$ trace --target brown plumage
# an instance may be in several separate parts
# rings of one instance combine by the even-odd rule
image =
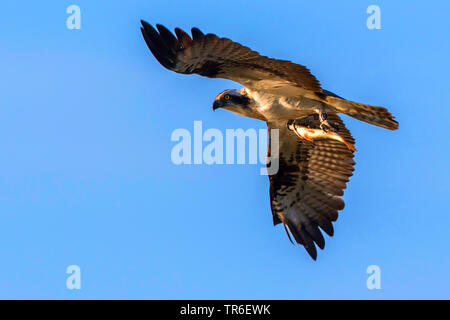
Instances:
[[[192,28],[192,37],[179,28],[175,28],[175,35],[163,26],[157,24],[156,29],[142,20],[141,31],[147,45],[154,56],[165,68],[183,74],[196,74],[212,78],[221,78],[235,81],[245,86],[239,90],[227,90],[217,95],[213,105],[213,110],[222,108],[244,116],[266,121],[270,134],[274,128],[279,132],[279,141],[274,141],[274,137],[270,135],[269,144],[279,144],[279,157],[268,157],[279,161],[278,171],[270,175],[270,201],[274,224],[283,223],[287,231],[291,233],[296,242],[303,245],[312,258],[316,259],[317,254],[316,245],[323,250],[325,242],[321,229],[331,237],[334,232],[332,222],[336,221],[339,211],[344,208],[343,191],[353,172],[354,140],[337,113],[343,113],[362,121],[381,127],[393,130],[398,129],[398,124],[386,108],[353,102],[340,97],[333,93],[322,88],[319,82],[306,67],[289,61],[269,58],[238,43],[226,38],[221,38],[213,34],[205,34],[196,28]]]
[[[354,170],[353,151],[349,149],[341,142],[329,139],[312,141],[300,140],[293,131],[289,130],[284,123],[268,123],[268,129],[279,129],[279,172],[269,177],[270,183],[270,198],[274,224],[282,223],[287,226],[297,243],[302,244],[313,259],[316,259],[317,253],[314,243],[320,248],[324,248],[324,240],[319,228],[330,236],[334,233],[332,223],[338,218],[338,211],[344,209],[344,203],[341,197],[348,181]],[[329,114],[329,119],[339,125],[339,133],[349,144],[354,144],[354,140],[342,121],[336,114]],[[320,124],[317,118],[311,117],[304,121],[304,125],[313,128],[318,128]]]
[[[192,28],[192,38],[184,31],[179,28],[175,29],[176,38],[165,26],[157,24],[157,30],[143,20],[141,31],[149,48],[157,60],[167,69],[184,74],[197,74],[208,77],[229,79],[240,83],[249,89],[262,90],[276,94],[280,93],[286,96],[292,96],[301,95],[336,108],[335,112],[341,112],[362,121],[392,130],[398,129],[398,124],[394,118],[385,108],[354,102],[327,94],[321,87],[319,82],[306,67],[289,61],[269,58],[238,43],[226,38],[220,38],[214,34],[209,33],[205,35],[197,28]]]
[[[159,34],[148,22],[142,21],[141,31],[149,48],[160,63],[167,68],[178,73],[189,74],[197,74],[209,77],[231,79],[248,87],[249,82],[256,82],[267,79],[267,77],[279,79],[309,90],[322,92],[319,81],[314,77],[306,67],[288,61],[268,58],[238,43],[226,38],[220,38],[210,33],[205,35],[197,28],[192,29],[193,40],[186,32],[178,28],[175,29],[176,37],[162,25],[156,24]]]

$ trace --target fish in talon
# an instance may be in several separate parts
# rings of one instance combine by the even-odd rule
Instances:
[[[304,140],[313,141],[319,139],[332,139],[340,142],[346,145],[350,151],[356,151],[356,148],[351,144],[346,141],[338,134],[334,132],[327,132],[321,129],[313,129],[292,124],[288,124],[288,128],[296,133],[300,138]]]

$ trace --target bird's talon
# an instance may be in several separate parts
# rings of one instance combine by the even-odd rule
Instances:
[[[339,125],[334,123],[334,122],[326,120],[325,120],[320,123],[320,127],[323,131],[327,132],[331,131],[332,132],[338,132],[339,130]]]

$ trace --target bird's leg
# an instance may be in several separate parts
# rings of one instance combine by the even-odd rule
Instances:
[[[315,110],[319,117],[320,125],[320,127],[323,131],[328,132],[328,131],[337,132],[339,131],[339,125],[333,122],[328,120],[328,117],[326,113],[321,106],[315,109]]]

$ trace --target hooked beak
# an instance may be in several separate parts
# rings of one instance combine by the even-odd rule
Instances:
[[[214,111],[219,108],[223,108],[224,106],[223,102],[220,100],[215,100],[213,104],[213,111]]]

